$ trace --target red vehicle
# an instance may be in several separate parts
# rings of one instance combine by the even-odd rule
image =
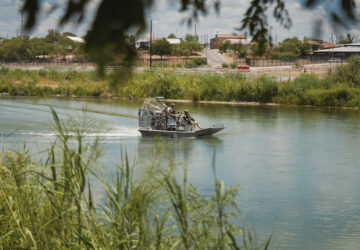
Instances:
[[[238,65],[237,68],[239,71],[244,72],[249,72],[250,71],[250,67],[247,65]]]

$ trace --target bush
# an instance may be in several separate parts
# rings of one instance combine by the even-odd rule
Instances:
[[[187,68],[196,68],[200,66],[206,65],[207,63],[207,59],[205,58],[194,58],[192,59],[188,61],[187,60],[184,66]]]
[[[7,75],[9,72],[9,68],[5,66],[2,65],[0,68],[0,75]]]
[[[227,63],[222,63],[222,68],[228,68],[229,66],[229,64]]]
[[[352,86],[356,87],[360,87],[360,56],[353,56],[348,59],[348,63],[344,65],[340,65],[335,68],[335,70],[334,74],[328,75],[328,78],[333,79],[337,82],[342,83],[346,83]]]
[[[235,69],[236,69],[236,68],[238,64],[236,62],[232,62],[231,64],[230,62],[230,66],[229,64],[230,68]]]

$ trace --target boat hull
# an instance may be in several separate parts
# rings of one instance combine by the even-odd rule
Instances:
[[[191,131],[173,131],[159,130],[143,129],[139,129],[139,131],[142,135],[144,137],[150,137],[159,136],[173,138],[197,137],[199,137],[210,136],[224,129],[226,127],[222,126],[212,126],[214,127],[207,128],[193,132]]]

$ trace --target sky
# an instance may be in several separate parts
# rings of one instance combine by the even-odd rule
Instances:
[[[286,7],[289,11],[293,24],[290,30],[282,28],[275,20],[269,10],[268,22],[271,27],[271,32],[275,41],[282,41],[284,38],[296,36],[301,39],[305,36],[317,37],[331,42],[330,38],[334,33],[333,38],[339,33],[351,32],[360,42],[360,24],[351,26],[348,30],[342,29],[334,30],[332,26],[328,21],[328,12],[332,9],[338,9],[339,0],[328,0],[327,5],[318,6],[312,10],[306,9],[302,6],[302,0],[286,0]],[[220,13],[217,14],[212,8],[206,16],[201,16],[196,24],[196,29],[201,41],[214,37],[216,33],[244,33],[235,29],[241,27],[241,21],[248,6],[250,1],[246,0],[221,0]],[[155,4],[147,14],[147,20],[153,19],[153,32],[156,37],[167,37],[170,33],[174,33],[178,37],[184,37],[186,33],[195,33],[195,27],[194,23],[190,28],[184,21],[190,14],[186,12],[179,12],[178,0],[155,0]],[[11,37],[20,34],[20,17],[19,10],[21,6],[21,0],[0,0],[0,37]],[[60,3],[64,4],[65,0],[41,0],[41,17],[36,29],[29,34],[32,36],[42,36],[46,35],[48,29],[59,28],[57,24],[64,10],[64,6],[60,6],[50,14],[49,13],[55,3]],[[89,5],[86,10],[86,17],[84,23],[79,25],[73,23],[61,28],[62,31],[68,31],[73,32],[79,36],[84,35],[86,31],[90,26],[100,0],[91,0]],[[320,19],[322,22],[322,34],[315,33],[314,27],[318,25]],[[360,5],[360,0],[355,0],[359,7]],[[212,0],[207,0],[210,4]]]

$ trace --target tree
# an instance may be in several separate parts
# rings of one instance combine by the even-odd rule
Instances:
[[[70,36],[77,37],[76,34],[75,34],[71,32],[64,32],[63,31],[62,36]]]
[[[45,55],[49,55],[54,53],[56,52],[56,48],[54,44],[46,42],[46,39],[42,38],[36,38],[31,39],[30,42],[29,50],[31,57],[43,56],[44,59]]]
[[[48,33],[45,37],[46,41],[50,43],[57,44],[58,42],[61,38],[62,37],[60,32],[58,30],[54,29],[50,29],[49,31],[48,29]]]
[[[224,40],[226,41],[222,41],[219,45],[219,50],[223,52],[228,52],[226,51],[230,48],[231,42],[228,40]]]
[[[160,55],[162,60],[163,55],[170,55],[171,53],[171,44],[164,38],[159,40],[158,40],[153,43],[151,47],[151,53],[153,54]]]
[[[237,53],[239,58],[246,57],[248,53],[248,48],[244,45],[241,43],[234,43],[236,44],[231,44],[230,49]]]
[[[176,38],[176,34],[175,36],[172,32],[168,37],[169,38]]]
[[[341,33],[339,37],[339,42],[337,43],[344,44],[348,44],[353,42],[355,38],[352,34],[351,36],[351,33],[347,33],[345,38]]]
[[[196,35],[192,35],[188,33],[187,33],[185,37],[185,41],[190,42],[198,42],[198,36]]]
[[[198,44],[200,43],[194,41],[190,42],[185,41],[181,41],[181,43],[180,44],[176,44],[172,46],[172,54],[178,56],[189,56],[193,54],[193,53],[201,50],[202,48],[201,44]]]
[[[139,0],[126,1],[110,0],[99,0],[98,8],[95,12],[96,14],[93,20],[86,44],[87,50],[103,55],[102,51],[104,47],[112,47],[115,52],[122,54],[123,58],[130,59],[135,55],[133,50],[126,40],[125,34],[131,31],[140,32],[145,30],[147,25],[146,20],[146,14],[150,9],[158,0],[149,1]],[[262,52],[266,46],[267,41],[271,41],[269,34],[269,29],[267,13],[271,13],[274,17],[284,28],[291,28],[291,20],[286,5],[286,0],[254,0],[249,2],[249,6],[240,24],[240,29],[248,31],[255,41],[257,41]],[[69,0],[53,0],[54,5],[60,3],[66,7],[63,15],[60,19],[59,25],[63,25],[78,20],[79,23],[88,20],[85,16],[90,14],[85,11],[90,2],[95,0],[83,0],[79,1]],[[192,1],[186,0],[177,0],[180,4],[180,11],[185,11],[189,12],[188,25],[191,25],[193,21],[198,20],[199,16],[209,14],[209,8],[214,8],[217,13],[220,10],[221,0],[213,1],[213,5],[209,5],[207,0],[202,0]],[[340,8],[328,11],[329,21],[346,26],[346,23],[359,21],[356,1],[352,0],[341,0]],[[26,16],[25,27],[28,31],[34,27],[43,7],[40,0],[24,0],[22,11]],[[328,4],[328,1],[318,0],[307,0],[302,2],[305,8],[320,8]],[[113,53],[110,53],[109,58],[112,58]]]
[[[268,48],[268,43],[264,42],[266,43],[263,44],[259,42],[255,42],[251,44],[250,49],[253,55],[253,56],[257,57],[261,57],[265,54],[266,50],[267,46]]]
[[[0,47],[0,58],[4,60],[27,60],[32,58],[32,54],[31,54],[29,38],[28,36],[24,36],[23,38],[18,37],[4,40],[2,45]]]
[[[288,59],[302,56],[306,56],[310,50],[310,45],[307,41],[307,40],[302,41],[297,38],[298,37],[294,37],[292,38],[288,38],[284,40],[271,52],[270,57],[274,59]]]

